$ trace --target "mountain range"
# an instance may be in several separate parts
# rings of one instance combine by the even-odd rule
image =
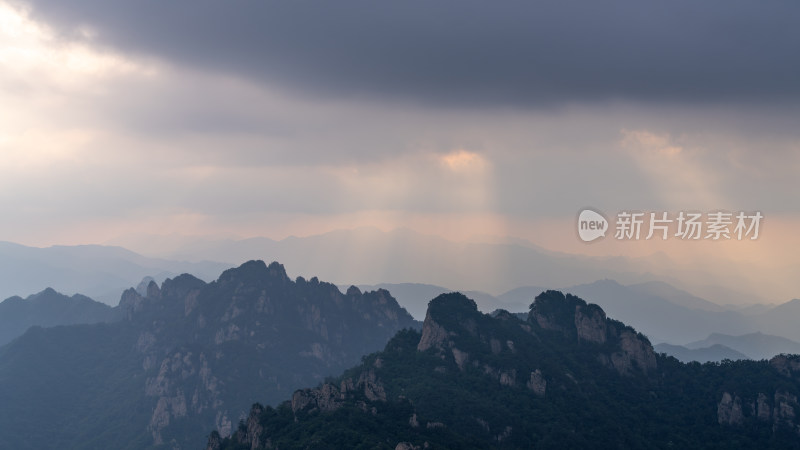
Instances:
[[[658,349],[683,360],[715,361],[735,358],[767,359],[781,353],[796,353],[800,347],[793,339],[800,339],[800,333],[790,318],[800,310],[799,302],[793,301],[783,305],[733,310],[718,305],[662,282],[639,283],[626,286],[612,280],[600,280],[592,283],[561,288],[565,292],[577,294],[597,304],[627,323],[631,324],[659,344]],[[71,299],[48,289],[27,298],[11,297],[0,304],[0,345],[23,333],[30,325],[51,326],[116,320],[121,315],[111,308],[77,294]],[[387,289],[397,301],[418,320],[424,318],[428,300],[440,294],[455,291],[446,287],[416,283],[383,283],[375,285],[358,285],[362,291]],[[489,312],[499,309],[511,311],[525,311],[535,296],[548,288],[535,286],[522,286],[496,296],[480,291],[464,291],[475,300],[480,311]],[[136,288],[142,295],[146,295],[147,285],[154,277],[146,277]],[[347,286],[339,286],[340,290],[347,291]],[[718,344],[722,347],[709,348]]]
[[[684,360],[713,361],[738,358],[767,359],[781,353],[800,353],[800,346],[793,346],[793,339],[800,339],[800,328],[796,327],[790,317],[800,317],[800,302],[792,301],[776,306],[764,306],[756,310],[751,308],[747,311],[721,306],[665,283],[656,281],[623,285],[616,281],[605,279],[586,284],[558,288],[599,305],[610,314],[635,327],[655,342],[662,344],[658,349]],[[414,283],[383,283],[375,285],[359,285],[363,289],[387,289],[416,318],[423,319],[429,298],[454,290],[442,286]],[[526,311],[535,296],[549,288],[537,286],[522,286],[496,296],[480,291],[463,292],[474,300],[479,310],[487,313],[501,308],[513,312]],[[720,344],[724,347],[709,350],[705,353],[689,351]],[[742,335],[736,342],[732,339],[715,341],[713,337]]]
[[[343,293],[334,284],[298,277],[292,281],[281,264],[251,261],[222,273],[211,284],[186,274],[125,291],[114,311],[121,316],[116,322],[28,329],[24,334],[0,349],[0,448],[201,448],[208,429],[232,430],[254,401],[277,402],[301,386],[313,385],[359,362],[362,356],[379,349],[400,330],[420,326],[385,290],[363,292],[354,286]]]
[[[721,345],[735,349],[741,352],[751,359],[769,359],[778,354],[800,354],[800,343],[778,336],[769,335],[759,332],[736,336],[717,333],[710,334],[706,339],[686,344],[686,347],[690,349],[697,349],[707,347],[714,345]]]
[[[661,343],[654,346],[655,351],[672,356],[681,361],[687,363],[695,361],[700,363],[713,362],[720,362],[726,360],[735,360],[752,359],[746,355],[729,347],[719,344],[713,344],[705,347],[693,348],[688,348],[684,346]]]
[[[252,449],[361,448],[405,450],[451,448],[661,448],[704,449],[743,448],[787,449],[800,447],[800,356],[779,356],[767,361],[743,361],[687,365],[671,357],[656,354],[647,338],[622,322],[606,317],[604,310],[579,298],[549,290],[536,297],[525,320],[504,311],[491,316],[480,312],[475,302],[459,293],[443,294],[430,301],[422,331],[402,330],[379,352],[367,356],[362,363],[317,386],[298,390],[276,407],[254,404],[247,419],[242,421],[231,438],[212,431],[206,450]]]

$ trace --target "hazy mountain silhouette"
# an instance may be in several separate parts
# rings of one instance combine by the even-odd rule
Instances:
[[[683,362],[689,362],[696,361],[701,363],[712,362],[719,362],[727,359],[732,360],[753,359],[748,356],[724,345],[718,344],[714,344],[706,347],[688,348],[684,346],[662,343],[654,346],[655,351],[672,356]]]
[[[567,291],[599,305],[610,314],[646,333],[654,342],[683,343],[701,339],[713,332],[732,334],[754,332],[758,330],[759,322],[734,311],[710,311],[706,309],[696,309],[685,306],[688,297],[680,296],[675,304],[671,298],[649,293],[647,288],[640,285],[635,287],[624,286],[612,280],[602,280],[588,284],[569,287]],[[703,308],[706,302],[698,298],[697,303]]]
[[[692,349],[696,349],[719,344],[728,347],[744,354],[751,359],[769,359],[782,353],[791,354],[800,354],[800,343],[779,336],[775,336],[758,332],[750,334],[735,336],[718,333],[712,333],[704,340],[688,343],[685,347]]]
[[[110,322],[121,318],[119,311],[107,305],[93,300],[85,296],[77,294],[70,297],[59,293],[48,287],[43,291],[25,298],[15,296],[0,302],[0,346],[23,334],[31,326],[51,327],[60,325],[89,324],[103,322]]]
[[[80,293],[107,304],[116,305],[122,290],[137,283],[145,276],[152,276],[161,280],[182,273],[193,273],[202,278],[212,279],[230,265],[210,262],[190,263],[145,257],[120,247],[93,245],[69,246],[56,246],[44,248],[31,247],[0,241],[0,298],[39,292],[48,287],[64,293]]]

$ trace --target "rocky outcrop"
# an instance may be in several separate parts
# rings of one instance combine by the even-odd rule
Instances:
[[[797,396],[782,390],[774,392],[772,407],[769,403],[769,396],[764,393],[758,393],[755,399],[749,402],[748,414],[745,414],[742,407],[743,399],[736,394],[724,392],[717,408],[718,423],[726,425],[742,425],[748,420],[754,420],[758,422],[772,422],[773,433],[779,429],[789,429],[800,435],[800,424],[798,424],[798,406]]]
[[[118,307],[125,312],[126,319],[131,320],[135,314],[139,313],[144,307],[144,298],[135,288],[129,288],[122,293]]]
[[[435,321],[431,316],[430,311],[429,310],[423,323],[422,334],[421,338],[417,347],[417,351],[426,351],[432,348],[444,349],[448,344],[450,333],[442,326]]]
[[[516,383],[516,371],[517,370],[513,369],[509,371],[504,371],[500,373],[499,380],[500,384],[506,386],[514,386]]]
[[[335,386],[326,383],[317,389],[307,389],[295,391],[292,397],[291,403],[292,411],[295,413],[302,410],[329,412],[337,409],[342,405],[342,401],[344,397],[341,393]]]
[[[569,294],[565,295],[558,291],[545,291],[537,297],[531,307],[528,320],[531,324],[545,330],[562,332],[567,338],[574,338],[581,342],[586,342],[602,346],[609,342],[616,343],[616,350],[611,352],[603,351],[598,347],[598,360],[625,376],[637,373],[647,374],[657,369],[657,360],[655,352],[648,339],[631,328],[607,318],[603,309],[594,304],[587,304],[584,300]]]
[[[759,393],[755,405],[754,412],[758,419],[762,421],[768,421],[771,416],[770,406],[767,402],[768,398],[766,394],[762,393]]]
[[[387,398],[385,389],[382,383],[378,380],[374,370],[368,370],[361,373],[357,381],[353,382],[352,378],[344,379],[338,388],[332,384],[326,383],[319,388],[298,390],[292,395],[291,406],[293,412],[303,411],[312,412],[316,411],[325,412],[334,411],[342,406],[348,395],[362,393],[370,401],[386,402]]]
[[[148,428],[156,443],[162,442],[162,431],[175,420],[191,414],[198,414],[208,409],[219,408],[222,403],[219,398],[218,381],[210,372],[207,359],[203,353],[197,356],[191,352],[184,353],[175,352],[162,360],[157,374],[146,379],[144,389],[145,396],[156,398],[156,405],[153,411]],[[217,427],[226,437],[230,432],[230,424],[220,419],[225,417],[225,411],[220,410],[218,416]],[[199,378],[200,382],[187,394],[183,388],[187,380]],[[139,342],[155,339],[144,334],[140,337]]]
[[[606,316],[603,310],[596,305],[580,305],[576,305],[574,322],[578,338],[591,342],[602,344],[606,342]]]
[[[264,430],[259,421],[259,416],[264,412],[264,408],[259,404],[254,404],[251,408],[250,412],[246,421],[244,429],[240,428],[240,432],[236,436],[237,441],[241,446],[245,446],[251,450],[256,450],[263,447],[261,446],[267,442],[262,442],[263,434]]]
[[[506,426],[503,431],[503,432],[494,437],[497,442],[502,442],[510,437],[511,437],[513,429],[511,426]]]
[[[146,298],[159,299],[161,296],[161,291],[157,283],[152,279],[148,284],[146,290]]]
[[[621,333],[619,339],[619,345],[620,351],[611,354],[610,360],[614,368],[621,374],[630,374],[636,371],[647,373],[657,368],[657,362],[654,350],[647,339],[640,335],[630,330],[625,329]]]
[[[214,431],[210,434],[206,449],[207,450],[220,450],[222,446],[222,438],[217,431]]]
[[[357,389],[363,389],[363,392],[369,401],[386,401],[386,393],[383,385],[377,378],[374,370],[368,370],[360,375],[355,387]]]
[[[744,417],[742,407],[742,402],[738,395],[733,395],[727,392],[724,392],[717,408],[718,423],[728,425],[739,425],[744,421]]]
[[[251,408],[246,420],[240,426],[238,430],[232,437],[238,448],[245,448],[251,450],[266,449],[273,448],[269,438],[265,435],[265,431],[260,422],[260,417],[265,411],[264,407],[259,404],[254,404]],[[205,450],[220,450],[223,446],[223,439],[219,432],[215,431],[210,434]]]
[[[531,390],[538,396],[545,396],[547,383],[542,374],[541,370],[537,369],[535,371],[531,372],[529,381],[527,382],[526,386]]]
[[[456,348],[452,348],[452,353],[455,361],[460,370],[463,370],[465,365],[469,359],[469,354],[460,350]]]
[[[784,391],[777,391],[774,397],[773,420],[774,424],[772,428],[776,429],[782,426],[787,427],[796,431],[800,431],[800,427],[797,426],[796,421],[796,413],[795,408],[798,407],[797,397]]]
[[[420,450],[421,448],[422,447],[418,446],[412,444],[408,442],[401,442],[396,445],[395,450]]]

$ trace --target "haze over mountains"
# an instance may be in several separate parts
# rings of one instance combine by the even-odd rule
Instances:
[[[299,274],[312,274],[341,283],[373,285],[381,283],[416,283],[443,286],[461,291],[480,291],[498,295],[520,286],[544,286],[559,287],[587,283],[606,278],[615,280],[623,284],[663,281],[719,304],[781,303],[789,298],[763,298],[765,287],[748,284],[748,277],[735,275],[745,268],[745,264],[738,264],[729,269],[730,276],[721,277],[702,268],[674,262],[659,252],[648,257],[593,257],[550,251],[523,239],[480,236],[468,241],[455,241],[402,228],[386,231],[368,227],[348,230],[340,230],[304,237],[289,237],[279,240],[260,237],[241,240],[175,236],[145,236],[115,239],[110,242],[149,255],[174,260],[200,261],[209,260],[236,264],[250,259],[267,258],[283,261]]]
[[[301,238],[289,238],[278,241],[262,238],[243,240],[154,240],[148,251],[164,246],[160,253],[170,258],[145,257],[120,247],[87,246],[36,248],[7,243],[0,245],[0,285],[0,298],[29,295],[49,287],[66,294],[79,293],[115,306],[123,289],[138,283],[145,276],[153,276],[158,282],[181,273],[190,273],[204,280],[212,280],[225,268],[251,258],[263,258],[287,261],[295,275],[315,274],[337,282],[356,283],[364,289],[386,288],[420,321],[430,299],[439,294],[456,290],[467,293],[484,313],[500,308],[516,312],[525,311],[533,298],[545,289],[561,289],[584,297],[646,333],[654,342],[681,345],[707,338],[712,333],[735,335],[759,332],[800,342],[800,332],[793,319],[800,311],[800,301],[776,300],[777,305],[749,304],[763,299],[758,295],[745,292],[713,299],[697,295],[697,291],[684,289],[673,280],[650,273],[648,261],[623,258],[590,258],[551,252],[517,239],[483,238],[484,242],[462,243],[400,229],[386,233],[370,227]],[[734,291],[728,288],[716,287],[714,293]]]
[[[184,273],[191,273],[203,279],[212,280],[231,265],[211,262],[185,262],[146,257],[120,247],[94,245],[38,247],[30,247],[7,242],[0,242],[0,298],[4,299],[13,296],[25,296],[50,288],[65,294],[82,294],[111,305],[116,305],[123,290],[138,283],[146,276],[152,276],[160,281]]]
[[[135,240],[117,240],[140,248],[147,257],[123,248],[94,245],[36,248],[7,243],[0,245],[0,299],[18,295],[23,297],[50,287],[66,294],[79,293],[114,306],[122,290],[151,275],[158,281],[183,273],[191,273],[205,280],[211,280],[225,268],[247,260],[263,258],[284,261],[298,275],[311,274],[340,283],[366,285],[413,283],[440,286],[464,292],[489,293],[507,303],[517,302],[524,308],[540,287],[561,288],[609,278],[626,285],[655,282],[664,282],[720,305],[745,305],[786,302],[789,298],[769,298],[767,291],[744,284],[735,286],[708,274],[673,263],[661,255],[644,258],[596,258],[552,252],[518,239],[482,238],[474,242],[456,242],[403,229],[386,232],[371,228],[358,228],[299,238],[294,237],[278,240],[255,238],[242,240],[184,239],[177,237],[152,238],[149,246]],[[521,287],[535,287],[519,295],[507,291]]]

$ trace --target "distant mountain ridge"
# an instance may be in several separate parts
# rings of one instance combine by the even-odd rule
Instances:
[[[724,360],[734,360],[753,359],[748,356],[733,349],[720,344],[714,344],[706,347],[688,348],[684,346],[662,343],[654,346],[655,351],[672,356],[685,363],[694,361],[702,363],[711,362],[720,362]]]
[[[107,304],[115,306],[122,291],[147,276],[152,276],[160,280],[183,273],[193,273],[202,278],[212,279],[231,265],[213,262],[185,262],[146,257],[120,247],[95,245],[55,246],[43,248],[25,246],[8,242],[0,242],[0,299],[42,291],[48,287],[63,293],[80,293]]]
[[[399,330],[419,326],[385,289],[366,293],[353,286],[344,294],[334,285],[315,278],[290,280],[282,264],[251,261],[224,272],[211,284],[186,274],[123,292],[118,308],[125,318],[113,323],[45,328],[34,327],[0,350],[0,448],[200,448],[207,428],[232,429],[256,398],[277,401],[299,387],[314,384],[357,363],[363,355],[381,348]]]
[[[703,340],[689,343],[685,346],[690,349],[694,349],[716,345],[723,345],[741,352],[752,359],[769,359],[782,353],[791,354],[800,354],[800,343],[778,336],[773,336],[759,332],[736,336],[717,333],[713,333]]]
[[[50,287],[38,293],[31,295],[24,299],[17,296],[8,298],[0,303],[0,346],[23,334],[31,326],[51,327],[61,325],[86,324],[105,322],[111,322],[121,319],[121,315],[118,310],[79,294],[69,297],[59,293]]]
[[[685,264],[677,264],[662,254],[639,258],[611,257],[594,257],[549,251],[523,240],[506,238],[483,238],[462,242],[401,228],[385,231],[369,227],[335,230],[311,236],[276,239],[257,237],[238,240],[230,239],[183,238],[179,236],[144,236],[139,239],[119,239],[112,242],[146,253],[172,259],[197,261],[210,259],[233,263],[266,255],[283,262],[301,273],[311,273],[334,281],[371,285],[382,283],[417,283],[444,286],[464,291],[500,292],[519,286],[533,285],[554,288],[586,283],[605,278],[613,279],[625,284],[643,283],[657,279],[679,286],[716,303],[760,303],[763,291],[743,283],[743,277],[720,280],[701,266],[688,269]],[[726,286],[742,285],[736,290],[707,285],[715,281]]]

